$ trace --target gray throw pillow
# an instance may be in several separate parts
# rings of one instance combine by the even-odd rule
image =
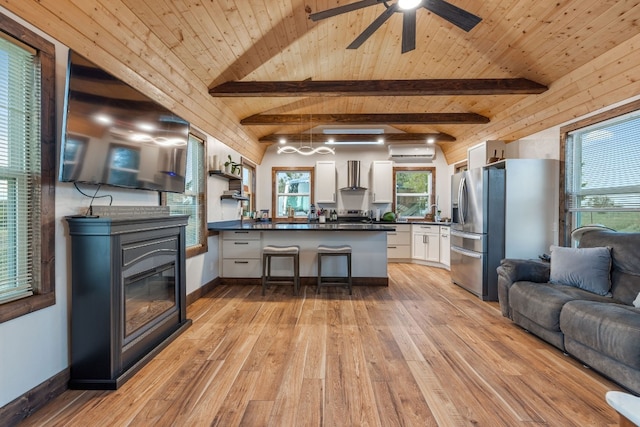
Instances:
[[[571,248],[555,246],[551,246],[550,283],[559,284],[577,287],[596,294],[606,296],[611,296],[610,292],[611,284],[610,276],[611,262],[611,249],[607,247],[583,248]]]

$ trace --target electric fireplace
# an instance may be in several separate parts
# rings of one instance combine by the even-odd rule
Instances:
[[[154,218],[136,218],[130,219],[73,217],[67,218],[72,248],[72,296],[70,388],[87,389],[116,389],[180,333],[190,325],[190,320],[186,319],[186,299],[184,231],[188,216],[166,216]]]

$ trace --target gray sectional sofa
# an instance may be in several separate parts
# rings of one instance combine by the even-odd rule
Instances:
[[[552,248],[550,263],[528,260],[504,259],[498,269],[498,295],[502,314],[520,326],[562,350],[636,394],[640,394],[640,309],[633,304],[640,305],[640,233],[621,233],[605,230],[588,231],[580,238],[580,249],[570,248]]]

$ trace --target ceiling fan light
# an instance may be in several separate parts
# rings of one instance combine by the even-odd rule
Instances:
[[[407,10],[414,9],[418,7],[422,2],[422,0],[398,0],[398,5],[400,9]]]

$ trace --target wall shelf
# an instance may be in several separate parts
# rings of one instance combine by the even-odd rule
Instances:
[[[221,195],[220,198],[222,200],[249,201],[249,199],[242,190],[242,177],[238,175],[228,173],[224,171],[220,170],[209,170],[208,172],[209,176],[214,176],[220,178],[225,179],[229,181],[229,190],[235,190],[239,194],[233,195]]]
[[[223,200],[229,199],[241,201],[249,200],[249,198],[244,196],[234,195],[223,195],[220,197],[222,201]]]
[[[242,178],[241,176],[232,174],[219,170],[211,170],[209,171],[208,172],[209,176],[214,176],[225,179],[230,180],[241,180]]]

